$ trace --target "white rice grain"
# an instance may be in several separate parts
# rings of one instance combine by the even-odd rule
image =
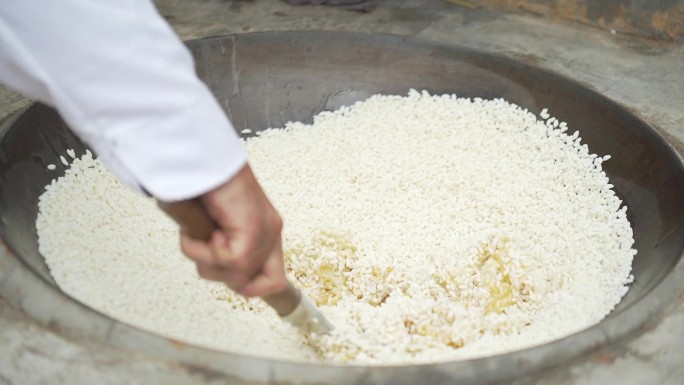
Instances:
[[[611,157],[591,155],[577,132],[566,134],[567,126],[542,111],[541,118],[503,100],[470,99],[412,91],[406,96],[375,96],[349,107],[315,116],[314,124],[290,123],[283,129],[262,131],[245,142],[253,170],[285,220],[284,249],[289,275],[316,303],[337,328],[332,335],[306,339],[283,323],[259,300],[243,300],[219,284],[201,280],[178,249],[176,226],[157,210],[152,200],[137,196],[123,186],[89,153],[74,161],[64,176],[51,184],[40,198],[37,225],[41,250],[57,283],[70,295],[111,316],[150,331],[200,345],[242,353],[289,360],[371,364],[399,364],[463,359],[505,352],[547,342],[591,326],[607,315],[627,292],[634,249],[626,209],[614,192],[600,164]]]

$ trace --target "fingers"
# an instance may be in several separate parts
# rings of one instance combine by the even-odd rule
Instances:
[[[221,282],[226,282],[231,281],[232,273],[227,269],[218,268],[213,265],[207,265],[199,263],[196,263],[197,272],[200,277],[209,280]]]
[[[217,269],[230,270],[229,280],[224,281],[234,290],[239,292],[261,268],[263,264],[274,245],[272,243],[269,248],[259,247],[254,239],[260,230],[258,229],[253,233],[245,231],[235,235],[234,239],[227,238],[225,234],[221,232],[216,232],[209,243],[209,248],[214,259],[214,265]]]
[[[185,234],[181,233],[180,242],[182,252],[195,261],[206,265],[243,270],[247,268],[250,262],[249,254],[256,251],[249,241],[241,239],[233,241],[232,244],[223,232],[218,230],[213,233],[209,242],[205,242],[191,238]],[[248,235],[239,238],[252,238]]]
[[[239,282],[240,274],[227,269],[222,268],[211,265],[205,265],[198,263],[196,263],[197,272],[200,277],[204,279],[225,283],[232,291],[239,292],[242,288],[242,286],[236,286],[234,282]]]
[[[259,228],[249,228],[247,224],[246,226],[233,232],[232,237],[228,238],[225,233],[219,232],[209,241],[209,246],[215,258],[215,264],[219,266],[241,271],[250,278],[253,275],[266,258],[265,254],[269,251],[257,247],[255,239],[263,229]]]
[[[181,235],[181,249],[191,259],[197,263],[198,274],[205,279],[224,282],[233,290],[246,296],[259,296],[277,291],[283,288],[286,283],[281,242],[282,220],[266,196],[247,165],[230,181],[202,196],[202,201],[211,216],[221,228],[213,233],[209,243],[191,239],[185,235]]]
[[[285,288],[287,282],[285,274],[281,243],[279,239],[272,252],[263,265],[261,269],[240,291],[241,294],[247,297],[262,296],[281,291]]]
[[[193,239],[181,232],[180,237],[180,248],[183,253],[192,260],[199,264],[210,266],[215,264],[215,259],[212,253],[212,251],[205,242]]]
[[[281,288],[285,280],[282,253],[282,247],[279,239],[268,247],[257,246],[257,241],[248,239],[253,237],[246,236],[238,242],[231,243],[222,231],[216,231],[208,243],[193,239],[184,234],[180,236],[181,249],[185,255],[196,262],[199,275],[203,278],[227,283],[230,288],[246,296],[257,296],[267,292]],[[248,284],[251,279],[267,274],[258,280],[258,284],[243,294],[243,287]],[[277,275],[283,276],[278,279]],[[262,280],[267,277],[267,281]]]
[[[246,297],[262,296],[280,291],[285,288],[286,282],[281,242],[279,240],[271,250],[271,253],[263,264],[258,272],[249,278],[241,271],[218,266],[214,263],[208,264],[196,261],[198,275],[205,279],[226,283],[231,289]],[[193,244],[193,247],[205,246],[204,249],[211,249],[204,244],[200,245]],[[202,250],[203,253],[208,250]],[[190,239],[190,243],[194,242]]]
[[[195,262],[198,274],[202,278],[214,281],[230,283],[229,287],[234,290],[241,288],[233,284],[235,280],[236,273],[228,268],[220,267],[217,262],[217,258],[209,243],[193,239],[182,233],[180,234],[180,244],[182,252],[188,257]],[[218,236],[221,236],[221,232],[217,231],[212,236],[212,240]],[[242,286],[245,282],[239,282]]]

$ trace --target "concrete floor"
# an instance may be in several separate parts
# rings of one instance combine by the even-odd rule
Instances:
[[[327,7],[310,6],[294,7],[274,0],[157,0],[159,9],[183,39],[190,39],[242,32],[302,29],[307,30],[334,30],[398,34],[470,47],[499,54],[560,73],[598,91],[626,107],[659,130],[680,153],[684,154],[684,48],[681,44],[649,40],[575,24],[552,21],[528,15],[514,15],[459,6],[452,2],[436,0],[405,0],[387,1],[371,14],[359,14]],[[160,363],[107,361],[106,357],[84,352],[80,346],[40,327],[0,297],[0,384],[107,383],[182,383],[192,377],[177,377],[171,372],[156,378],[154,374],[165,369]],[[639,334],[576,361],[537,376],[511,383],[566,384],[684,384],[684,284],[678,286],[677,299],[664,314]],[[0,120],[28,104],[27,99],[0,87]],[[223,383],[204,378],[203,383]]]

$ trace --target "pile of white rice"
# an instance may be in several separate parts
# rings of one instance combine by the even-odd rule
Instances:
[[[631,225],[600,164],[609,158],[590,154],[576,133],[568,134],[566,125],[542,111],[541,118],[506,101],[459,98],[453,95],[435,96],[411,91],[408,96],[377,96],[338,111],[318,114],[313,124],[291,123],[283,129],[267,130],[245,142],[254,171],[285,220],[284,245],[288,273],[337,328],[331,336],[304,337],[282,322],[262,301],[239,298],[222,285],[199,279],[192,264],[179,251],[176,226],[158,210],[153,202],[124,188],[90,153],[72,162],[65,175],[49,185],[40,200],[37,224],[40,249],[61,289],[92,307],[124,322],[187,342],[235,352],[291,360],[371,364],[399,364],[453,360],[500,353],[544,343],[595,324],[608,314],[627,291],[634,251]]]

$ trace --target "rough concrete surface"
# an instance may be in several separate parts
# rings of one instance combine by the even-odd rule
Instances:
[[[472,7],[478,1],[400,0],[383,2],[374,12],[363,14],[322,6],[292,6],[274,0],[157,0],[158,8],[184,40],[239,32],[304,29],[309,30],[337,30],[404,35],[465,46],[496,53],[560,73],[598,91],[626,107],[659,130],[680,153],[684,154],[684,47],[679,43],[645,34],[624,34],[584,23]],[[81,346],[42,328],[0,297],[0,384],[22,384],[213,383],[211,378],[199,378],[185,372],[179,373],[161,363],[133,357],[124,361],[109,354],[105,348],[98,350]],[[555,384],[646,384],[684,385],[684,296],[680,295],[667,311],[640,335],[605,348],[593,354],[518,383]],[[28,104],[28,99],[0,87],[0,120]]]

